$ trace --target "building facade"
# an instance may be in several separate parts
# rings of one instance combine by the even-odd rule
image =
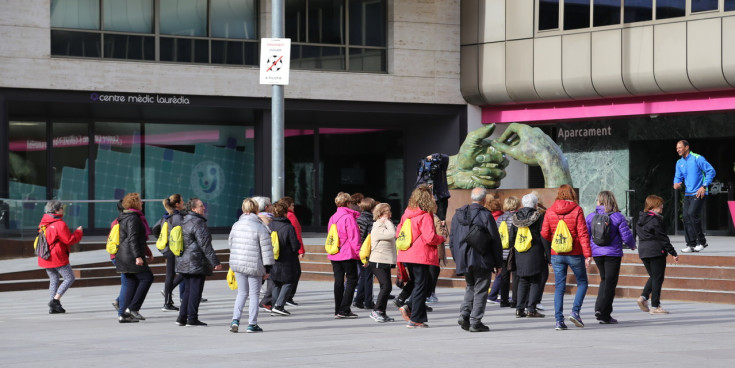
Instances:
[[[622,208],[631,215],[641,210],[646,195],[657,194],[666,199],[667,218],[672,219],[683,194],[672,189],[677,140],[688,139],[692,151],[705,156],[718,172],[706,202],[705,225],[709,234],[734,234],[727,207],[735,189],[735,152],[732,148],[735,137],[735,0],[470,0],[461,2],[461,82],[462,94],[469,103],[482,106],[482,123],[501,123],[520,122],[540,127],[558,143],[568,159],[575,186],[580,188],[580,203],[587,212],[593,209],[596,196],[600,190],[613,190]],[[517,167],[510,176],[516,179],[502,184],[518,187],[537,186],[538,172]],[[672,221],[672,228],[683,229],[680,221]]]
[[[271,194],[270,86],[259,84],[260,39],[270,35],[270,0],[33,0],[0,2],[0,198],[4,199],[1,230],[11,235],[36,228],[45,199],[70,201],[65,220],[103,234],[117,215],[114,202],[128,192],[138,192],[150,201],[175,193],[204,199],[211,227],[226,229],[236,220],[243,197]],[[358,192],[392,204],[399,214],[415,181],[416,161],[431,152],[456,152],[467,130],[469,106],[460,93],[460,1],[325,0],[289,1],[285,1],[285,35],[292,40],[290,83],[285,89],[285,193],[295,198],[301,222],[308,229],[320,229],[334,210],[333,198],[338,191]],[[163,213],[161,204],[147,201],[145,213],[155,219]]]

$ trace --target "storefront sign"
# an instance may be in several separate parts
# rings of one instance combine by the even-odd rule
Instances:
[[[171,96],[155,94],[135,94],[131,95],[127,94],[111,93],[106,93],[92,92],[90,95],[90,100],[96,103],[121,103],[144,104],[173,105],[189,105],[190,101],[188,97],[182,95],[180,96]]]
[[[291,39],[263,38],[261,41],[260,80],[260,84],[281,85],[289,85],[289,80]]]
[[[607,137],[612,137],[612,127],[608,125],[609,126],[604,127],[590,128],[570,128],[560,127],[557,134],[557,141],[570,139],[571,138],[578,138]]]

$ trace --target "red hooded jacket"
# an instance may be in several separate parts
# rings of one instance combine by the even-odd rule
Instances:
[[[584,255],[586,258],[591,256],[590,240],[584,215],[582,208],[573,201],[563,200],[557,200],[546,210],[541,232],[542,237],[551,242],[558,223],[562,218],[568,227],[573,239],[573,250],[562,255]],[[558,255],[552,248],[551,255]]]
[[[402,217],[400,223],[396,229],[396,238],[400,233],[401,227],[407,218],[411,218],[411,228],[413,241],[411,247],[404,251],[398,250],[397,262],[423,264],[438,266],[439,262],[437,246],[445,241],[444,237],[437,234],[435,229],[433,215],[418,208],[407,208]]]
[[[49,245],[50,252],[50,256],[48,260],[38,257],[38,266],[44,268],[55,268],[67,265],[69,264],[69,258],[70,246],[79,242],[83,235],[82,230],[79,229],[71,233],[66,223],[62,220],[63,215],[51,214],[44,214],[38,228],[40,229],[42,225],[46,227],[46,238]]]

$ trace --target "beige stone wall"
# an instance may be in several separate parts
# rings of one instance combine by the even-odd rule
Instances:
[[[259,70],[252,67],[213,66],[50,57],[50,0],[0,0],[0,87],[143,93],[270,97],[271,87],[258,84]],[[465,104],[459,89],[460,31],[460,0],[388,0],[388,74],[291,70],[290,85],[285,88],[285,98],[390,102]],[[261,33],[265,38],[270,36],[270,0],[261,0]]]

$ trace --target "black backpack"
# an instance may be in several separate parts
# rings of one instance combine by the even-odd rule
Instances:
[[[490,248],[492,237],[488,229],[484,226],[478,225],[473,223],[474,220],[480,212],[479,209],[477,213],[469,222],[469,230],[463,241],[467,244],[468,248],[472,247],[475,251],[484,256]],[[465,219],[469,218],[470,208],[468,207],[465,213]]]
[[[593,241],[596,245],[601,246],[605,246],[609,245],[610,241],[610,224],[611,220],[609,215],[605,213],[596,213],[593,217],[591,223],[590,234]]]

